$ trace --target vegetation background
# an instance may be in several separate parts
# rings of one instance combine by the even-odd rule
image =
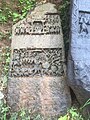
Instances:
[[[24,110],[23,109],[16,113],[11,113],[10,110],[11,110],[7,104],[6,101],[7,95],[6,97],[7,89],[8,72],[9,66],[10,58],[10,54],[11,36],[12,32],[11,34],[13,24],[14,24],[20,20],[26,17],[26,16],[30,9],[31,10],[39,3],[51,2],[55,4],[56,4],[57,7],[59,11],[61,19],[62,26],[63,32],[63,34],[65,46],[66,60],[67,60],[68,53],[69,41],[70,22],[70,21],[70,0],[0,0],[0,120],[17,120],[18,116],[19,118],[19,120],[43,120],[40,115],[34,115],[34,116],[32,119],[30,116],[30,111]],[[84,119],[80,113],[77,109],[72,107],[67,113],[64,117],[60,117],[59,120],[84,120]],[[89,120],[88,118],[87,120]]]

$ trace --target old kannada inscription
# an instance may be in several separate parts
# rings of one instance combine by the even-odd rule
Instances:
[[[12,62],[11,69],[11,77],[22,77],[26,76],[27,77],[36,75],[40,75],[43,76],[41,75],[57,76],[62,76],[64,72],[63,67],[63,62],[65,61],[62,61],[62,47],[61,49],[59,48],[55,49],[57,48],[53,48],[49,49],[51,48],[38,49],[23,48],[21,49],[14,49]]]
[[[45,14],[45,17],[41,20],[36,20],[28,21],[28,19],[25,19],[27,20],[23,22],[23,24],[17,26],[15,30],[15,34],[18,35],[31,35],[29,34],[33,35],[37,35],[50,34],[60,34],[60,23],[59,25],[60,18],[58,13],[49,13]]]

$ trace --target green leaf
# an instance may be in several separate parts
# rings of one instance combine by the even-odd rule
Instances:
[[[41,120],[41,116],[39,115],[38,115],[33,119],[36,120]]]
[[[3,85],[5,85],[7,82],[7,76],[5,74],[3,81]]]
[[[19,113],[14,112],[16,113],[12,113],[10,119],[11,120],[17,120],[18,114]]]
[[[10,58],[8,57],[6,60],[6,64],[10,62]]]
[[[13,17],[16,18],[20,16],[18,13],[13,13]]]
[[[57,120],[67,120],[67,115],[63,116],[62,118],[62,116]]]
[[[81,110],[87,106],[90,105],[90,99],[88,99],[84,105],[80,108]]]
[[[25,110],[21,110],[20,116],[23,117],[27,114],[26,113]]]

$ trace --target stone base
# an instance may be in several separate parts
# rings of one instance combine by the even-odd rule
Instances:
[[[22,108],[29,109],[33,112],[37,112],[43,114],[41,115],[51,117],[56,116],[57,116],[65,114],[67,110],[70,106],[71,101],[69,92],[68,88],[66,84],[65,78],[61,77],[52,77],[42,76],[44,77],[36,76],[38,77],[20,78],[13,78],[10,80],[9,78],[8,87],[8,97],[7,99],[8,103],[12,109],[12,111],[17,111]]]

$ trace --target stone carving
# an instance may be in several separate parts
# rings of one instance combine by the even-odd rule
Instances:
[[[15,30],[15,34],[18,35],[37,35],[52,34],[60,34],[60,28],[59,21],[60,19],[58,13],[47,13],[43,19],[44,20],[33,20],[28,22],[26,18],[26,20],[22,25],[22,23],[17,26]]]
[[[67,68],[68,76],[68,83],[69,85],[73,90],[76,95],[77,98],[80,104],[83,105],[90,97],[90,56],[89,58],[90,54],[90,0],[83,0],[83,2],[80,0],[73,0],[72,8],[71,23],[71,38],[69,54],[68,65],[68,70]]]
[[[20,49],[14,49],[12,62],[11,69],[11,77],[22,77],[26,76],[27,77],[37,75],[41,75],[41,76],[45,74],[45,75],[52,76],[62,76],[64,72],[63,66],[62,55],[62,47],[61,49],[59,48],[55,48],[49,49],[51,48],[45,49],[46,48],[42,49],[37,49],[24,48]]]
[[[69,89],[66,82],[66,69],[65,65],[64,52],[63,37],[61,27],[60,17],[54,5],[50,3],[45,3],[47,4],[42,4],[38,6],[30,13],[28,13],[27,17],[14,25],[12,29],[12,35],[11,54],[11,58],[9,75],[8,86],[8,95],[7,99],[8,103],[14,112],[22,108],[28,109],[30,110],[34,113],[36,112],[41,114],[43,116],[43,120],[46,120],[50,118],[50,120],[55,119],[59,116],[65,114],[68,108],[70,107],[71,101],[69,90]]]
[[[89,33],[90,29],[90,13],[81,11],[79,11],[79,33],[81,37],[90,37]]]
[[[76,17],[76,14],[78,14],[78,0],[73,0],[73,5],[72,6],[73,6],[72,20],[71,21],[72,21],[71,27],[72,26],[71,30],[72,30],[73,37],[75,35],[75,33],[77,33],[78,29],[76,25],[78,24],[78,17]],[[73,21],[72,21],[73,20]],[[74,38],[73,38],[74,39]]]

